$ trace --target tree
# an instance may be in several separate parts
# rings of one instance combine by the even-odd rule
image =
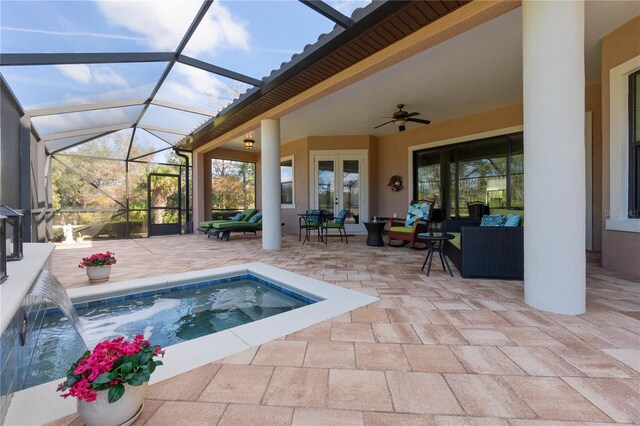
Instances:
[[[250,208],[255,206],[255,164],[253,163],[218,159],[212,159],[212,208],[225,210],[242,209]]]

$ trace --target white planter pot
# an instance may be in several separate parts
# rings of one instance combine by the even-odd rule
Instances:
[[[98,398],[90,403],[83,400],[77,400],[77,410],[81,420],[87,426],[119,426],[133,423],[140,413],[146,392],[148,388],[148,382],[140,386],[132,386],[125,384],[125,391],[123,396],[115,403],[109,404],[108,399],[108,390],[98,391]]]
[[[90,283],[96,283],[108,281],[111,269],[111,265],[106,266],[96,266],[86,267],[86,272]]]

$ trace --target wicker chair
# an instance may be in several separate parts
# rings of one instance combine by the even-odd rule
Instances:
[[[389,218],[389,225],[388,244],[395,247],[401,247],[409,244],[411,248],[416,248],[415,243],[424,243],[425,245],[422,249],[426,248],[427,243],[419,238],[417,234],[429,231],[428,230],[428,223],[432,214],[435,201],[433,200],[419,200],[410,202],[410,205],[415,207],[420,204],[428,204],[429,208],[427,217],[420,218],[416,219],[411,227],[405,226],[407,220],[395,218]],[[392,245],[392,241],[400,241],[400,244],[394,243]]]

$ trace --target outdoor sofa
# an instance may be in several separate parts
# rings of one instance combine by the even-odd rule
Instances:
[[[514,227],[480,226],[480,221],[460,220],[445,220],[443,224],[443,231],[452,234],[456,237],[445,244],[444,254],[454,263],[463,278],[484,278],[515,279],[522,280],[524,276],[524,238],[523,233],[524,215],[522,210],[501,210],[495,209],[490,213],[504,215],[515,214],[520,216],[520,226]]]

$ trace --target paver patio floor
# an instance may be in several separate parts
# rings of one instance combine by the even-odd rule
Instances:
[[[170,425],[222,424],[227,425],[544,425],[612,423],[640,424],[640,278],[611,273],[589,262],[587,312],[579,316],[563,316],[536,311],[523,303],[523,282],[477,279],[450,278],[436,264],[429,278],[420,269],[426,252],[405,248],[367,247],[362,237],[351,238],[348,245],[333,239],[326,245],[315,243],[302,245],[294,236],[285,236],[281,251],[262,251],[259,237],[234,235],[228,243],[198,235],[59,246],[53,255],[53,271],[67,288],[87,285],[84,271],[76,267],[81,257],[100,250],[114,250],[119,263],[113,268],[111,282],[258,261],[379,297],[380,301],[255,348],[151,386],[143,413],[135,424]],[[81,424],[74,414],[54,422],[60,425]]]

